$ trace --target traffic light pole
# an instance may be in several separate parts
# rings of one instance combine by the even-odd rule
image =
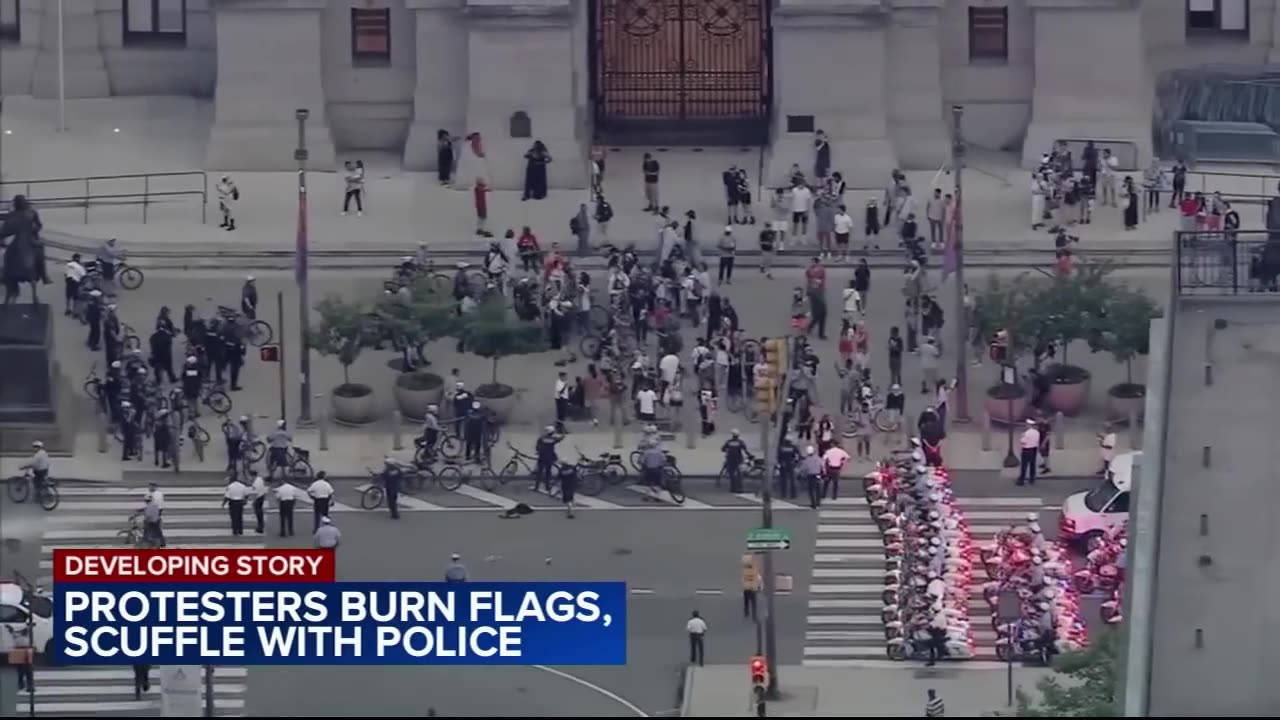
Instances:
[[[280,336],[278,347],[277,365],[278,369],[279,399],[280,411],[279,420],[288,420],[287,407],[287,391],[285,357],[285,350],[286,336],[284,330],[285,317],[283,292],[277,292],[277,320]]]
[[[779,341],[782,351],[779,363],[780,376],[773,388],[774,395],[760,424],[761,432],[760,444],[765,463],[765,474],[761,482],[762,528],[773,528],[772,485],[776,480],[777,464],[777,454],[775,449],[780,445],[782,428],[778,415],[785,403],[791,376],[792,353],[791,338]],[[766,550],[763,554],[762,584],[765,597],[764,650],[768,668],[768,684],[766,698],[777,699],[779,695],[779,682],[777,662],[776,599],[776,582],[773,558],[773,551]],[[764,703],[759,706],[760,717],[764,712]]]

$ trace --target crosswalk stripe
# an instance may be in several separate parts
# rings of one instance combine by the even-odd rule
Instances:
[[[1044,505],[1040,500],[1033,498],[987,497],[965,497],[961,496],[956,498],[956,502],[962,510],[969,506],[992,506],[1015,507],[1026,507],[1030,509],[1038,509]]]
[[[811,609],[863,609],[880,610],[883,606],[882,602],[878,599],[856,598],[841,598],[837,599],[810,599],[807,605]]]
[[[873,594],[879,597],[884,588],[882,584],[868,583],[837,583],[833,584],[816,582],[811,584],[810,589],[811,594]],[[877,577],[884,576],[880,572]]]
[[[870,524],[873,522],[868,510],[865,509],[861,510],[819,510],[819,520],[856,520]]]
[[[870,621],[879,623],[879,619],[878,615],[807,615],[806,622],[811,625],[855,625]],[[883,640],[883,631],[877,634]]]
[[[131,683],[134,676],[131,668],[105,667],[74,669],[38,669],[34,672],[37,688],[41,683],[54,681],[79,682],[94,681],[98,682],[117,681],[127,681]],[[248,668],[234,666],[214,666],[214,681],[248,678]]]
[[[113,517],[94,517],[78,516],[60,513],[49,516],[46,521],[52,526],[65,526],[72,525],[87,526],[109,525],[112,531],[111,536],[122,527],[121,519]],[[230,524],[229,515],[226,511],[215,514],[203,514],[195,515],[166,512],[163,518],[163,523],[166,528],[174,526],[189,525]],[[252,506],[246,506],[244,513],[246,520],[252,519],[253,515]],[[207,509],[216,509],[211,506]]]
[[[811,638],[812,633],[806,633],[806,639],[814,639],[839,640],[873,644],[883,644],[885,639],[883,631],[865,630],[863,631],[842,631],[828,633],[832,637],[820,638]],[[804,650],[804,656],[841,656],[846,654],[845,648],[826,646],[806,646]]]
[[[260,536],[245,536],[245,542],[234,543],[230,542],[218,543],[171,543],[166,545],[166,549],[172,550],[181,549],[238,549],[262,547]],[[126,547],[120,543],[100,543],[44,545],[41,550],[42,554],[51,557],[54,550],[82,550],[122,549]],[[103,540],[108,537],[104,535],[92,539]],[[49,566],[52,567],[52,560],[48,560]]]
[[[588,509],[611,510],[618,510],[627,509],[626,507],[594,496],[586,495],[580,493],[575,495],[574,501],[576,506]],[[535,492],[540,495],[559,504],[563,504],[559,497],[548,494],[543,488],[539,487]]]
[[[644,486],[633,484],[629,484],[622,487],[643,496],[656,499],[657,501],[672,505],[678,505],[685,509],[707,509],[713,506],[691,498],[686,497],[685,503],[677,503],[671,499],[667,492],[652,490]]]
[[[130,682],[124,683],[97,685],[60,685],[53,683],[46,683],[42,685],[37,680],[37,688],[36,697],[38,710],[42,698],[51,696],[60,697],[90,696],[97,695],[114,695],[133,696],[134,688],[130,677]],[[242,694],[246,692],[246,684],[215,684],[213,689],[215,695]],[[155,681],[151,690],[143,693],[144,697],[159,696],[160,692],[159,683]]]
[[[840,563],[866,561],[870,557],[865,553],[816,553],[813,558],[815,563]]]
[[[412,495],[401,493],[398,497],[398,506],[403,510],[441,511],[450,509],[420,499]],[[354,486],[353,490],[359,494],[363,494],[371,486],[368,482]],[[386,510],[385,501],[376,509]]]
[[[42,703],[38,702],[36,709],[38,714],[49,713],[72,713],[77,715],[92,716],[108,712],[130,712],[159,710],[161,706],[160,698],[152,700],[124,701],[46,702]],[[232,710],[244,710],[245,700],[237,698],[216,698],[215,703],[215,711]],[[20,698],[17,703],[18,712],[23,713],[27,712],[27,702]]]
[[[816,541],[817,548],[837,547],[841,548],[875,550],[882,551],[884,546],[883,538],[877,537],[835,538],[821,537]]]
[[[229,535],[229,519],[227,528],[212,528],[208,527],[186,528],[165,528],[164,532],[165,538],[221,538]],[[101,539],[107,537],[113,537],[114,533],[108,531],[104,534],[102,529],[58,529],[45,531],[45,538],[51,540],[68,540]]]
[[[497,509],[502,509],[516,505],[515,501],[505,497],[465,483],[455,490],[460,495],[472,498],[488,504],[492,505]]]
[[[822,506],[859,506],[866,507],[867,503],[864,497],[845,497],[834,499],[826,499],[822,501]]]
[[[814,568],[812,572],[814,578],[883,578],[885,574],[884,570],[857,568]]]

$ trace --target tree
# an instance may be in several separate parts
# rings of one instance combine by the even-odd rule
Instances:
[[[349,371],[363,349],[373,346],[377,340],[378,328],[369,309],[363,304],[345,301],[338,296],[329,296],[315,306],[320,322],[308,330],[308,345],[321,355],[333,357],[342,365],[344,380],[343,388],[351,386]]]
[[[1117,288],[1098,321],[1090,343],[1092,351],[1109,351],[1117,361],[1124,364],[1126,369],[1126,386],[1133,386],[1132,361],[1135,357],[1149,353],[1150,324],[1152,320],[1161,316],[1161,311],[1157,304],[1142,291],[1121,286]]]
[[[1105,629],[1092,638],[1093,642],[1081,651],[1065,653],[1056,657],[1053,667],[1055,674],[1040,680],[1036,686],[1040,697],[1038,703],[1021,689],[1017,693],[1017,715],[1024,717],[1120,717],[1117,701],[1120,649],[1120,633],[1114,630]]]
[[[1038,338],[1058,342],[1062,351],[1061,365],[1066,367],[1068,348],[1073,341],[1087,338],[1098,317],[1104,313],[1110,299],[1116,292],[1116,287],[1106,281],[1112,267],[1102,263],[1079,263],[1069,276],[1054,276],[1036,284],[1029,302],[1043,310]]]
[[[438,290],[429,282],[419,281],[402,292],[386,294],[375,303],[372,311],[377,320],[379,334],[392,342],[393,346],[403,354],[405,371],[411,370],[410,353],[416,353],[418,361],[426,363],[423,348],[428,342],[456,333],[459,325],[455,302],[450,296]]]
[[[503,299],[498,298],[487,301],[462,318],[459,333],[466,350],[492,360],[492,385],[498,386],[498,363],[503,357],[543,352],[548,347],[541,325],[521,321],[514,317]]]
[[[991,340],[999,330],[1006,330],[1010,337],[1010,361],[1032,347],[1043,319],[1040,307],[1032,301],[1036,285],[1024,274],[1007,281],[995,276],[989,276],[985,287],[975,295],[974,323],[976,332],[984,342]]]

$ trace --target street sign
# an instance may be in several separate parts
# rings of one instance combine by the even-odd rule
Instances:
[[[161,717],[199,717],[205,715],[201,696],[202,676],[202,668],[197,665],[164,665],[159,668],[161,691]]]
[[[788,550],[791,546],[791,535],[788,530],[776,528],[759,528],[749,531],[746,542],[747,550],[752,551],[775,550]]]
[[[260,361],[265,362],[274,363],[279,362],[279,346],[275,345],[264,345],[259,349]]]

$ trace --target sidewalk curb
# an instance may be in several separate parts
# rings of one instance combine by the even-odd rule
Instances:
[[[679,686],[680,692],[680,702],[679,704],[681,717],[688,717],[691,708],[694,682],[694,666],[690,665],[684,669],[682,676],[682,680]]]

